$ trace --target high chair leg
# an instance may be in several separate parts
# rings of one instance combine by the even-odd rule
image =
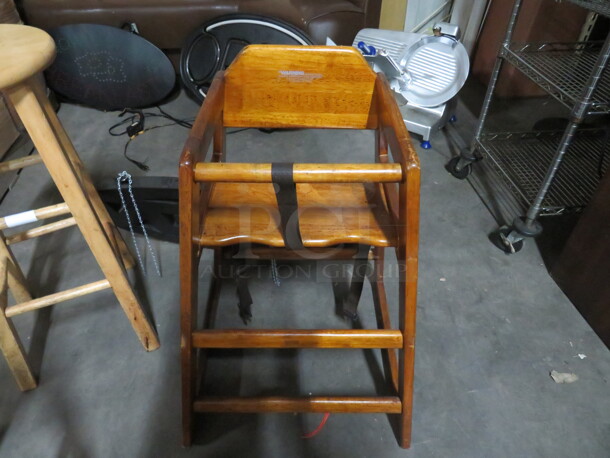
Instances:
[[[198,267],[199,259],[195,247],[189,244],[186,248],[181,244],[180,276],[181,280],[181,362],[182,384],[182,440],[183,446],[187,447],[191,445],[194,419],[193,406],[196,394],[197,364],[197,351],[192,344],[192,333],[197,323],[198,281]]]
[[[392,329],[388,308],[385,288],[383,280],[384,270],[384,248],[374,247],[374,267],[370,278],[377,322],[378,327],[384,329]],[[398,392],[398,362],[396,350],[392,349],[384,349],[382,352],[383,361],[386,374],[386,379],[390,381],[391,385],[396,392]]]
[[[407,263],[399,261],[398,266],[402,277],[399,284],[399,318],[400,326],[403,336],[403,347],[399,351],[399,394],[402,405],[402,411],[400,416],[399,429],[399,445],[403,448],[409,448],[411,440],[413,397],[414,367],[415,339],[415,319],[416,297],[416,282],[408,281],[409,274],[407,270],[409,267]]]

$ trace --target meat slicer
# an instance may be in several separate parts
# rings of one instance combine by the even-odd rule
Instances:
[[[422,137],[421,146],[426,149],[431,148],[430,139],[431,134],[455,119],[455,110],[457,103],[455,97],[465,82],[469,71],[469,60],[467,51],[459,40],[460,36],[459,26],[441,22],[433,26],[434,35],[375,29],[363,29],[355,37],[353,45],[358,48],[375,71],[384,73],[395,95],[408,130]]]

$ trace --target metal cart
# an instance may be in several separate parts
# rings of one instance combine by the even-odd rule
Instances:
[[[492,241],[507,253],[515,253],[523,247],[523,239],[538,236],[543,228],[537,220],[541,215],[558,214],[568,209],[577,209],[585,206],[596,188],[600,177],[610,164],[610,154],[607,154],[610,125],[605,129],[579,129],[586,116],[593,115],[606,115],[610,113],[610,71],[605,71],[610,57],[610,33],[604,42],[552,43],[540,43],[520,44],[511,42],[512,36],[523,0],[516,0],[505,37],[496,60],[472,144],[449,162],[445,168],[456,178],[465,179],[471,172],[473,162],[486,160],[487,169],[492,171],[515,198],[520,199],[527,209],[526,215],[516,217],[510,226],[503,226],[491,236]],[[504,62],[508,62],[536,83],[549,94],[571,110],[569,120],[564,130],[559,132],[512,132],[488,133],[484,129],[495,87]],[[610,0],[567,0],[595,13],[610,17]]]

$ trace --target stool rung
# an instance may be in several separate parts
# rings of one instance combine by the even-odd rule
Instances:
[[[402,410],[402,405],[400,399],[394,396],[380,397],[325,397],[321,396],[297,397],[224,397],[209,396],[198,398],[193,405],[193,411],[198,412],[229,412],[252,413],[265,412],[288,413],[296,412],[319,413],[390,413],[399,414]]]
[[[398,330],[278,330],[258,329],[254,330],[232,329],[211,329],[209,330],[199,330],[192,333],[193,347],[198,348],[357,348],[402,348],[402,333]]]
[[[5,313],[7,317],[12,317],[27,312],[42,308],[73,299],[89,294],[109,288],[110,284],[108,280],[104,279],[99,281],[87,284],[67,290],[59,292],[25,302],[6,308]]]
[[[12,215],[0,218],[0,230],[3,230],[7,228],[16,227],[38,221],[44,219],[71,213],[68,206],[65,202],[62,203],[27,211]]]
[[[7,237],[6,240],[7,245],[13,244],[32,239],[44,235],[66,228],[76,225],[76,220],[72,217],[70,217],[45,225],[17,233]]]
[[[3,173],[24,168],[30,166],[38,164],[42,162],[42,158],[37,154],[33,154],[28,156],[7,161],[0,162],[0,173]]]

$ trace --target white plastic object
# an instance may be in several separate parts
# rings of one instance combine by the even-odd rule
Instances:
[[[12,228],[38,221],[37,217],[34,210],[27,211],[7,216],[4,219],[7,228]]]

